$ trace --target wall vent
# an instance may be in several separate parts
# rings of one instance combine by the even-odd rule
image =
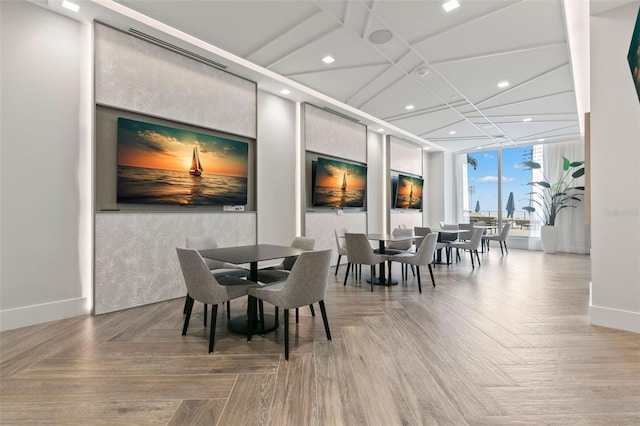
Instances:
[[[180,54],[216,68],[224,70],[228,67],[226,66],[202,56],[189,51],[180,47],[167,42],[135,29],[129,27],[129,33],[139,38],[143,39],[152,43],[168,49]]]

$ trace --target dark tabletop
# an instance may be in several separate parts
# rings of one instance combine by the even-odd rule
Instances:
[[[290,256],[295,256],[305,252],[305,250],[284,246],[264,244],[252,245],[198,250],[203,257],[228,263],[239,264],[282,258]]]

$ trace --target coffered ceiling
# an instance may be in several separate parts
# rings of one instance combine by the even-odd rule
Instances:
[[[165,0],[159,1],[139,0],[95,1],[94,5],[111,4],[110,9],[130,9],[246,60],[277,76],[286,77],[266,82],[258,81],[259,87],[277,94],[289,81],[294,83],[291,96],[296,100],[296,87],[306,87],[350,107],[337,110],[352,116],[358,111],[382,121],[374,124],[363,121],[376,131],[385,124],[416,136],[415,140],[436,148],[459,151],[477,148],[580,139],[580,130],[569,50],[561,0],[459,0],[459,7],[449,12],[445,11],[440,0],[288,0],[284,1],[262,0]],[[172,43],[174,37],[156,31],[153,35]],[[224,64],[226,60],[208,51],[206,55]],[[321,61],[328,55],[335,59],[330,65]],[[243,75],[242,68],[232,67],[232,72]],[[132,25],[145,32],[140,21]],[[509,82],[507,87],[498,87],[500,82]],[[200,54],[205,54],[201,48],[193,47]]]

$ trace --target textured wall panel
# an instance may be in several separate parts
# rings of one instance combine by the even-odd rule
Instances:
[[[306,213],[306,225],[305,236],[310,237],[315,239],[315,250],[329,249],[333,249],[332,256],[332,264],[335,265],[338,257],[334,233],[335,228],[346,227],[350,232],[361,233],[367,233],[367,213],[347,213],[340,215],[333,213],[314,213]]]
[[[394,137],[390,137],[390,166],[391,170],[408,173],[420,176],[423,176],[422,163],[422,149],[415,145],[403,141]]]
[[[114,29],[97,24],[95,28],[95,97],[96,103],[236,134],[252,138],[256,137],[256,106],[257,91],[256,84],[173,52]]]
[[[363,163],[367,163],[367,134],[365,126],[305,103],[304,108],[304,133],[306,150]]]
[[[221,246],[254,244],[256,232],[256,215],[252,213],[102,213],[96,215],[95,226],[95,313],[100,314],[156,302],[186,295],[186,290],[174,247],[184,247],[186,236],[209,234],[215,236]]]
[[[404,225],[407,228],[422,227],[423,219],[423,212],[406,212],[402,211],[404,212],[391,213],[390,218],[390,229],[392,230],[399,227],[400,225]]]

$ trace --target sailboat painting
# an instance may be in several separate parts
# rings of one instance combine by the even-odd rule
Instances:
[[[395,198],[394,208],[399,209],[421,209],[422,203],[423,184],[424,182],[422,178],[404,175],[400,174],[398,177],[398,183]]]
[[[364,166],[346,162],[319,157],[317,161],[315,179],[315,186],[313,196],[313,206],[342,208],[343,207],[364,207],[367,168]]]
[[[204,205],[246,205],[248,196],[249,143],[224,137],[119,117],[118,122],[118,131],[117,135],[118,151],[117,161],[118,167],[117,202],[144,204],[149,203],[199,206]]]

